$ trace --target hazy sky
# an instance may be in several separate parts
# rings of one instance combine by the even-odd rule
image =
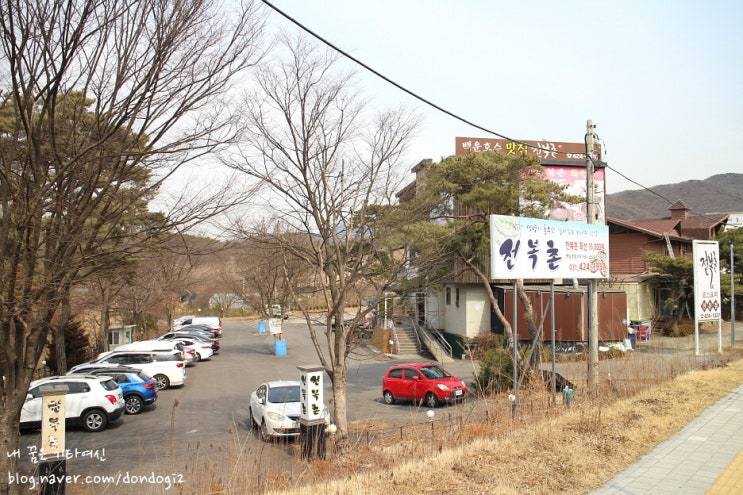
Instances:
[[[646,187],[694,179],[703,179],[719,173],[743,171],[737,163],[737,144],[743,144],[743,3],[738,0],[685,1],[629,0],[618,2],[558,1],[446,1],[378,0],[374,1],[270,0],[275,6],[392,80],[444,108],[483,127],[515,139],[583,142],[587,120],[593,120],[606,151],[604,162]],[[419,109],[424,121],[410,152],[410,168],[422,158],[439,159],[454,153],[454,136],[484,137],[488,135],[426,106],[357,66],[363,94],[382,108],[405,106]],[[607,171],[607,192],[639,188],[612,171]],[[267,17],[272,28],[299,29],[274,12]]]

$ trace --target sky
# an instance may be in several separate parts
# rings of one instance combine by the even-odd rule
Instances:
[[[583,142],[587,120],[592,120],[604,149],[603,159],[613,170],[606,172],[607,193],[704,178],[721,173],[743,172],[735,159],[736,144],[743,141],[743,2],[720,0],[703,2],[652,0],[627,0],[620,2],[462,0],[458,1],[378,0],[373,1],[269,0],[273,5],[322,37],[410,91],[475,124],[514,139]],[[372,106],[382,109],[402,107],[416,109],[424,119],[406,158],[411,168],[423,158],[439,159],[454,154],[454,137],[495,138],[430,107],[349,61],[358,74],[356,82]],[[267,18],[269,29],[293,32],[300,28],[271,10]]]

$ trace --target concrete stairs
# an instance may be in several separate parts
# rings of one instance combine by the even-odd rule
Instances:
[[[420,353],[414,331],[411,327],[405,326],[398,326],[394,329],[397,336],[397,345],[396,354],[401,355],[419,355]]]

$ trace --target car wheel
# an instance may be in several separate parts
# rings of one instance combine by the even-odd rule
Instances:
[[[260,430],[261,438],[264,442],[268,442],[272,440],[272,438],[268,431],[268,428],[264,420],[263,422],[262,420]]]
[[[249,419],[248,417],[249,424],[249,428],[252,430],[256,429],[258,425],[256,423],[252,410],[253,409],[249,407]]]
[[[199,353],[195,353],[194,356],[194,362],[200,362],[201,360],[201,355]]]
[[[156,387],[158,391],[167,389],[170,385],[170,382],[167,376],[160,374],[158,374],[153,377],[156,382]]]
[[[431,392],[430,392],[425,395],[423,402],[427,408],[435,408],[438,404],[438,400],[435,395]]]
[[[85,430],[91,432],[95,432],[100,431],[106,428],[107,424],[107,417],[105,413],[101,410],[93,409],[83,414],[82,421],[82,425]]]
[[[134,415],[139,414],[142,410],[143,406],[143,402],[139,396],[135,395],[130,395],[125,397],[125,411],[127,414]]]
[[[383,395],[383,399],[386,404],[391,405],[395,403],[395,398],[393,394],[389,391],[384,391]]]

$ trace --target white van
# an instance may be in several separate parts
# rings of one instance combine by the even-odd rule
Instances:
[[[166,341],[153,339],[155,340],[149,340],[137,341],[130,343],[121,345],[116,347],[114,351],[141,351],[164,352],[171,352],[176,351],[180,353],[184,361],[189,365],[193,360],[193,356],[187,353],[183,344],[177,341]]]

